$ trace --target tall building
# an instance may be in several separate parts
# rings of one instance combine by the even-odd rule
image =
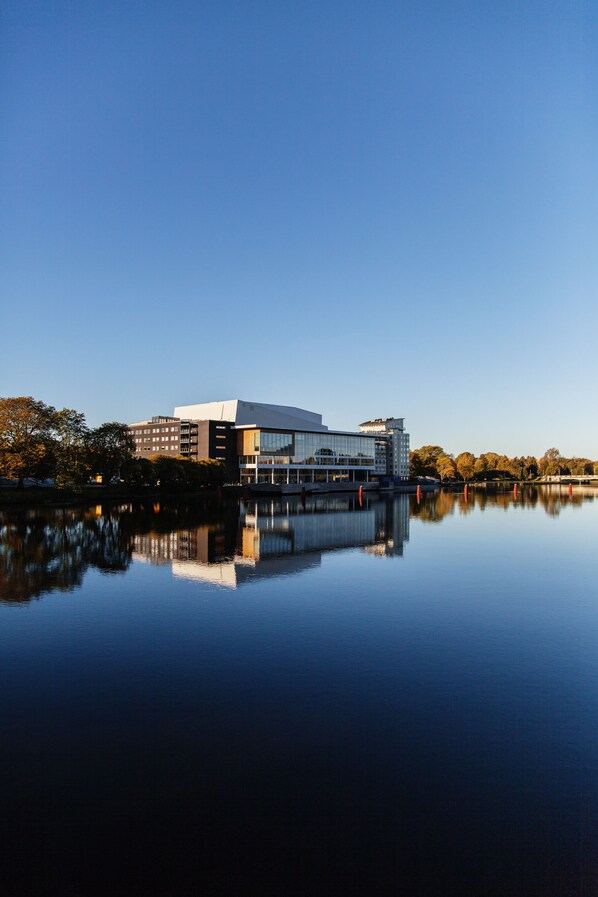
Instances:
[[[361,433],[373,434],[376,438],[376,473],[386,474],[395,478],[405,479],[409,477],[409,434],[404,431],[404,419],[400,418],[371,419],[359,425],[359,429]]]
[[[330,431],[323,423],[321,414],[292,406],[283,406],[234,399],[175,407],[173,417],[157,417],[130,425],[138,455],[147,457],[156,453],[178,455],[191,459],[214,458],[224,461],[242,484],[276,485],[366,483],[382,475],[404,478],[409,476],[409,436],[404,432],[403,419],[393,418],[362,423],[359,432]]]

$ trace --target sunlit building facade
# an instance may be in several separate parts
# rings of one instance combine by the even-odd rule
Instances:
[[[207,457],[225,460],[236,479],[245,485],[293,486],[308,484],[338,486],[354,483],[369,483],[382,475],[406,478],[409,472],[409,436],[404,432],[403,419],[395,418],[379,419],[362,424],[359,432],[330,431],[322,422],[322,415],[301,408],[245,401],[235,399],[175,407],[173,418],[157,418],[131,425],[139,456],[148,456],[159,451],[197,459]]]
[[[231,475],[231,479],[236,480],[238,472],[236,446],[236,436],[233,425],[227,421],[216,421],[207,419],[197,420],[182,419],[174,416],[156,416],[151,419],[130,424],[129,429],[135,443],[135,456],[140,457],[151,457],[157,455],[177,457],[192,460],[199,460],[209,458],[224,462]]]
[[[349,433],[327,431],[323,432],[280,430],[252,427],[246,427],[239,430],[237,448],[241,483],[270,483],[274,484],[368,482],[375,466],[375,441],[372,437]]]
[[[382,418],[366,421],[359,426],[360,433],[374,435],[376,442],[376,473],[389,475],[394,478],[405,479],[409,478],[410,445],[409,434],[404,431],[404,418]]]

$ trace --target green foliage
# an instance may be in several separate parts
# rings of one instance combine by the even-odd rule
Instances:
[[[89,463],[94,473],[101,474],[103,483],[108,484],[115,478],[120,478],[121,470],[134,458],[135,442],[126,424],[115,422],[110,422],[104,424],[88,433],[85,440]]]
[[[139,458],[135,457],[125,463],[121,469],[121,477],[127,484],[137,487],[144,487],[148,486],[152,487],[156,485],[156,468],[149,458]]]
[[[90,473],[90,461],[87,446],[87,440],[89,431],[85,423],[84,415],[70,409],[64,409],[55,414],[54,467],[54,476],[56,484],[59,488],[77,486],[85,483],[89,479]]]
[[[152,469],[151,481],[162,489],[187,489],[193,491],[198,489],[222,485],[228,477],[227,467],[221,462],[214,459],[204,459],[196,461],[174,456],[158,454],[145,459]]]
[[[158,454],[153,456],[149,459],[153,466],[154,472],[155,483],[162,488],[171,489],[179,488],[187,485],[186,461],[172,456]]]
[[[437,461],[440,456],[445,455],[444,449],[440,446],[427,445],[411,452],[410,459],[410,472],[411,476],[426,476],[435,477],[439,476],[437,468]]]

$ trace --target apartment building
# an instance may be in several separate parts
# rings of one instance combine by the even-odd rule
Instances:
[[[130,424],[129,429],[135,442],[135,454],[139,457],[150,457],[157,454],[196,460],[210,458],[221,461],[227,465],[232,478],[236,479],[238,472],[236,445],[236,436],[233,425],[227,421],[181,419],[175,416],[157,416],[150,419]]]

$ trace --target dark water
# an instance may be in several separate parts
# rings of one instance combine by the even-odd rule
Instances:
[[[563,489],[475,499],[447,494],[379,500],[338,497],[229,505],[119,507],[9,514],[0,517],[0,764],[2,812],[1,895],[246,895],[433,895],[557,897],[598,894],[598,508],[592,494]]]

